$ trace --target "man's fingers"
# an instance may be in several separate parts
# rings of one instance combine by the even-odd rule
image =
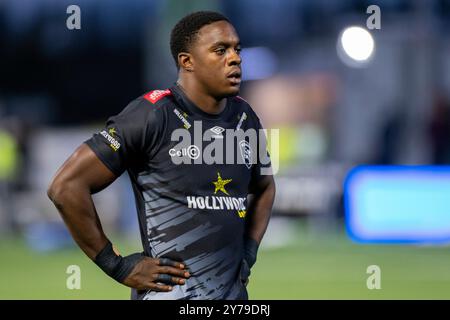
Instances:
[[[158,271],[161,274],[168,274],[176,276],[181,277],[187,278],[190,277],[190,273],[187,271],[178,269],[173,267],[163,266],[164,267],[160,267]]]
[[[160,258],[159,261],[159,265],[162,266],[169,266],[181,269],[184,269],[184,264],[177,262],[167,258]]]
[[[155,282],[161,282],[166,283],[168,284],[172,282],[172,277],[170,275],[166,274],[158,274],[155,280]]]
[[[158,274],[155,281],[160,282],[162,282],[168,284],[172,284],[176,285],[180,284],[180,285],[185,283],[185,279],[180,278],[176,277],[173,277],[167,274]]]
[[[168,292],[172,290],[172,286],[169,285],[165,285],[151,282],[151,283],[148,284],[149,289],[151,290],[163,292]]]
[[[186,283],[186,280],[182,278],[174,277],[172,277],[172,282],[176,284],[182,285]]]

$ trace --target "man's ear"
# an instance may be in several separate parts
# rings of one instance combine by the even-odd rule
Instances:
[[[191,54],[186,52],[182,52],[178,54],[178,61],[180,68],[188,72],[192,72],[194,70],[193,65],[193,59]]]

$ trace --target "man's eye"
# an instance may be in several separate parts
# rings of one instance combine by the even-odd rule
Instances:
[[[240,47],[235,49],[238,54],[240,54],[242,49]]]
[[[221,49],[217,49],[216,52],[217,53],[221,55],[225,53],[225,49],[223,48],[219,48]]]

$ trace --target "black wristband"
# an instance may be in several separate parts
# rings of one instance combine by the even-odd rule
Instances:
[[[250,269],[254,265],[257,259],[257,254],[259,246],[258,242],[250,237],[246,237],[244,241],[244,258],[246,261]]]
[[[122,283],[125,279],[131,272],[137,263],[145,257],[141,253],[137,253],[124,257],[116,254],[113,249],[111,242],[108,241],[106,245],[97,255],[94,260],[97,266],[98,266],[108,275],[117,281]]]

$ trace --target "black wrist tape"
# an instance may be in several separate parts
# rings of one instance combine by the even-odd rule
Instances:
[[[105,247],[99,252],[95,258],[94,262],[108,275],[117,281],[122,283],[125,279],[131,272],[137,263],[145,257],[141,254],[137,253],[124,257],[117,255],[114,251],[111,242],[108,241]]]

